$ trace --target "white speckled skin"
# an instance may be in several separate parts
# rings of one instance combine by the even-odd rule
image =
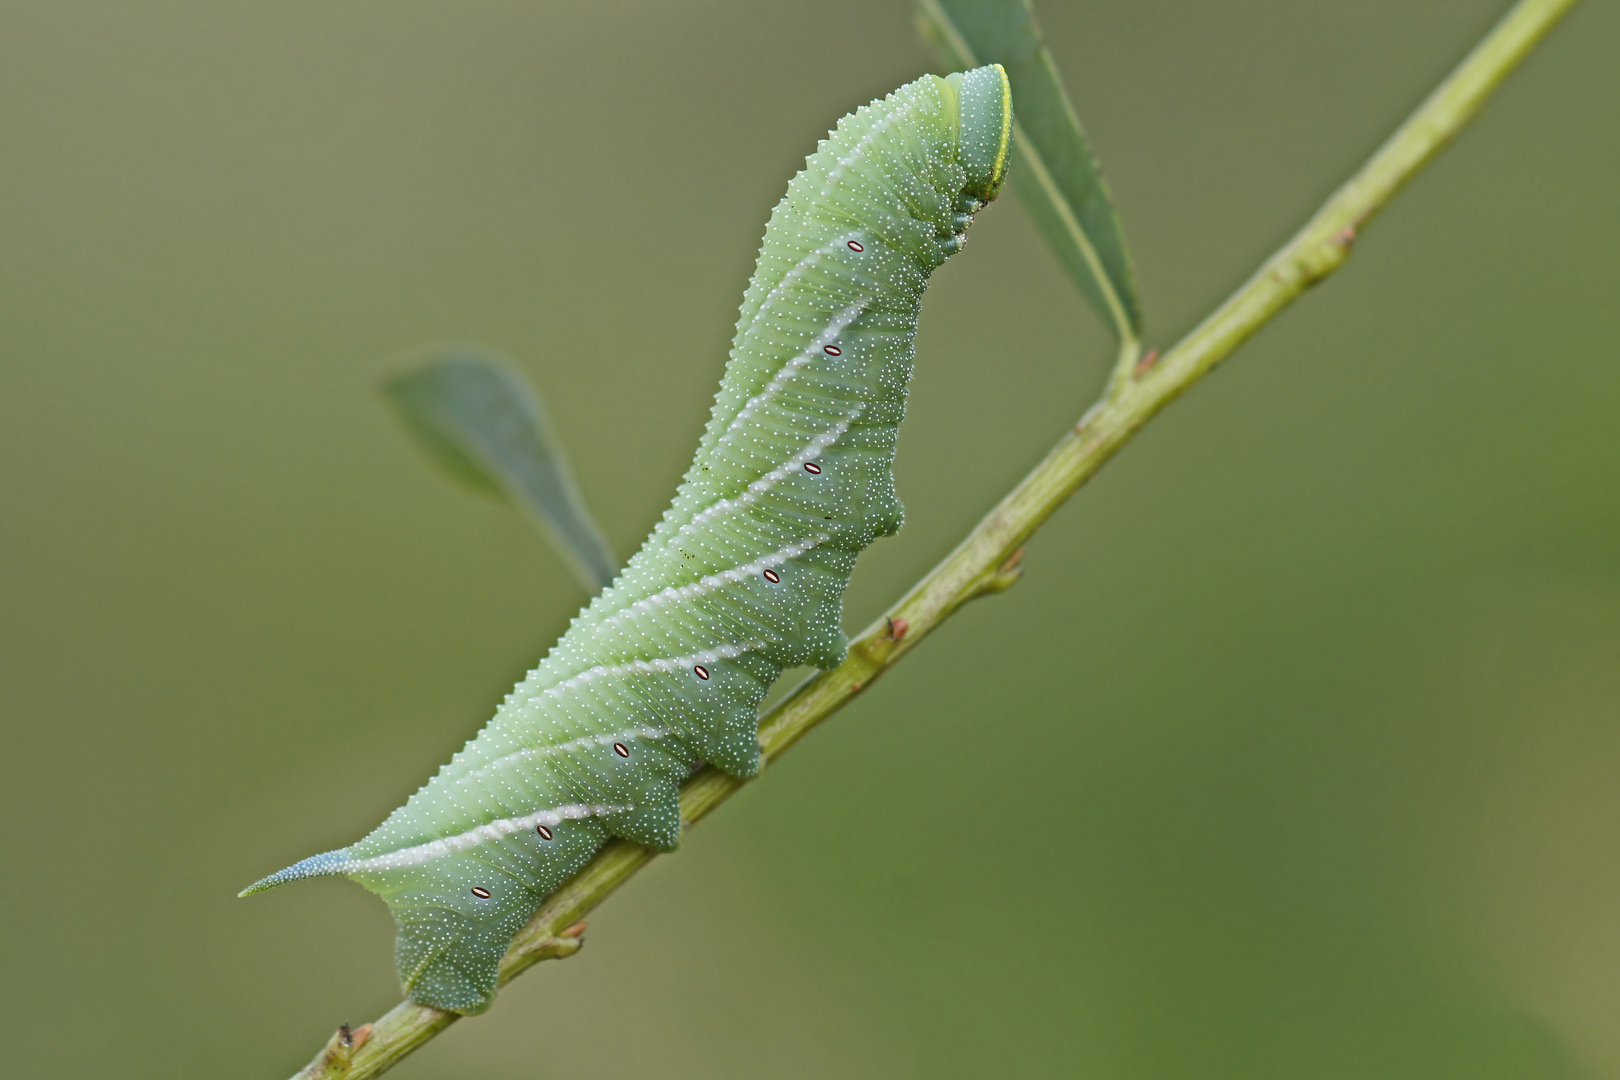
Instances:
[[[399,922],[397,964],[415,1001],[458,1012],[482,1011],[493,997],[498,959],[531,912],[613,835],[667,850],[678,841],[677,785],[703,760],[739,777],[758,770],[757,706],[780,671],[794,665],[836,666],[848,644],[839,627],[842,599],[857,552],[902,523],[891,468],[911,365],[919,305],[929,274],[961,246],[973,214],[997,193],[1004,175],[1012,119],[1005,75],[995,66],[944,79],[928,75],[845,118],[811,157],[771,216],[709,425],[671,508],[615,583],[587,606],[547,657],[509,694],[488,726],[374,832],[348,848],[312,857],[254,884],[248,893],[307,876],[345,874],[385,898]]]

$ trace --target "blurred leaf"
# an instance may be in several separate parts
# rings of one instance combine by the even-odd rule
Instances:
[[[430,455],[456,479],[476,490],[510,500],[529,513],[587,590],[595,593],[611,582],[618,564],[579,494],[566,456],[537,395],[506,364],[493,357],[466,349],[440,353],[422,365],[386,379],[380,391]]]
[[[1116,211],[1050,52],[1043,46],[1029,0],[916,0],[921,32],[951,68],[966,69],[990,63],[1002,64],[1011,82],[1018,135],[1014,142],[1014,183],[1020,197],[1065,270],[1123,344],[1140,340],[1141,316],[1130,260]]]

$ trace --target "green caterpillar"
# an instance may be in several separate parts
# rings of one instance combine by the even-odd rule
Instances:
[[[397,963],[407,991],[418,1002],[462,1013],[482,1011],[494,995],[498,962],[514,935],[541,902],[615,835],[662,850],[678,842],[677,785],[703,761],[743,778],[761,766],[756,730],[759,704],[778,674],[792,665],[837,666],[848,646],[840,627],[842,599],[858,551],[902,524],[891,468],[911,367],[920,301],[930,273],[961,247],[974,214],[995,197],[1004,179],[1012,128],[1010,90],[1004,71],[995,64],[944,78],[928,75],[845,117],[811,157],[771,216],[709,424],[671,508],[616,581],[583,610],[548,656],[510,693],[486,727],[369,836],[346,848],[311,857],[251,885],[244,895],[304,877],[344,874],[386,900],[398,921]]]

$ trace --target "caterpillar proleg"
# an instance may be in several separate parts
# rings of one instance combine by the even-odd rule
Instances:
[[[922,296],[930,273],[961,247],[974,214],[996,196],[1004,179],[1012,127],[1010,92],[1004,71],[995,64],[945,78],[925,76],[844,118],[811,155],[770,218],[709,424],[670,509],[617,579],[581,612],[546,658],[509,694],[483,730],[373,832],[349,847],[308,858],[250,886],[243,895],[305,877],[343,874],[383,897],[398,922],[397,964],[407,991],[415,1001],[464,1014],[483,1010],[493,998],[499,957],[538,905],[613,835],[665,850],[678,841],[677,785],[702,761],[744,778],[759,770],[758,706],[775,678],[790,665],[833,667],[843,660],[842,599],[857,553],[902,523],[891,471]]]

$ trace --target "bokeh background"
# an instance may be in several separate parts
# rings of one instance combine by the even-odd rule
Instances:
[[[581,957],[536,970],[400,1068],[401,1079],[571,1077],[1620,1077],[1620,215],[1620,10],[1590,0],[1535,54],[1476,125],[1375,223],[1349,264],[1159,419],[1029,545],[1025,583],[973,607],[599,911]],[[834,118],[930,66],[902,0],[762,4],[736,0],[144,0],[9,0],[0,11],[0,1071],[9,1076],[285,1077],[341,1023],[367,1021],[397,1000],[386,908],[349,882],[320,880],[241,902],[234,892],[267,871],[364,834],[474,731],[585,598],[520,516],[449,486],[411,446],[373,393],[387,364],[432,342],[479,342],[508,352],[544,391],[604,529],[627,555],[664,507],[704,420],[763,223],[789,176]],[[1277,245],[1493,22],[1502,0],[1047,0],[1039,11],[1123,211],[1156,344],[1170,343]],[[940,557],[1080,412],[1103,379],[1110,346],[1010,198],[987,215],[929,294],[897,469],[909,524],[862,558],[846,618],[856,628]]]

